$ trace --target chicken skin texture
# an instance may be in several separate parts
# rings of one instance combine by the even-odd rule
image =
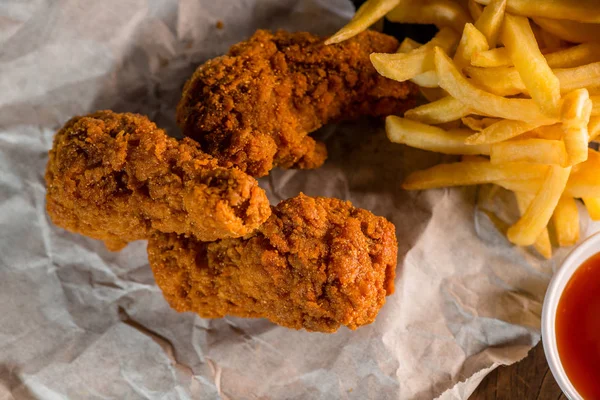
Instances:
[[[148,249],[150,263],[157,283],[170,305],[178,311],[193,311],[206,318],[219,318],[226,315],[265,318],[285,327],[310,331],[335,332],[342,324],[352,329],[373,322],[387,295],[393,294],[397,252],[395,229],[392,223],[365,210],[353,207],[350,202],[329,198],[312,198],[301,194],[274,207],[270,218],[254,233],[243,238],[227,239],[206,243],[174,234],[157,233],[150,238]]]
[[[310,169],[320,167],[326,158],[328,152],[323,144],[306,135],[327,123],[355,119],[361,116],[385,116],[393,114],[401,115],[415,104],[416,87],[409,82],[401,83],[386,78],[378,74],[370,62],[369,55],[374,52],[390,53],[397,50],[398,42],[392,37],[369,30],[339,44],[326,46],[321,38],[309,33],[272,32],[259,30],[247,41],[234,45],[227,55],[213,59],[200,66],[186,84],[177,111],[177,122],[185,134],[199,142],[202,149],[225,163],[230,163],[254,176],[264,176],[274,167]]]
[[[196,143],[189,139],[179,141],[169,137],[145,116],[126,113],[120,114],[109,111],[102,111],[86,116],[73,118],[56,134],[46,170],[47,196],[47,212],[54,223],[68,230],[104,241],[109,249],[118,250],[131,241],[148,238],[154,231],[182,234],[204,241],[243,236],[253,231],[267,219],[271,212],[267,197],[255,179],[236,168],[224,168],[212,157],[202,152]]]

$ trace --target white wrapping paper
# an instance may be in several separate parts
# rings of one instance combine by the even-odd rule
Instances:
[[[43,173],[54,132],[71,116],[105,108],[144,113],[175,136],[174,112],[183,83],[199,63],[225,52],[229,46],[250,36],[258,28],[304,30],[328,35],[344,24],[355,10],[347,0],[58,0],[5,0],[0,2],[0,399],[432,399],[466,399],[489,370],[519,360],[539,340],[540,307],[552,270],[566,254],[559,251],[553,261],[544,263],[531,251],[511,247],[486,216],[475,209],[478,193],[474,188],[407,193],[398,188],[405,173],[437,163],[442,157],[387,143],[381,122],[370,121],[326,127],[316,134],[327,141],[330,156],[324,167],[315,171],[275,171],[261,182],[273,203],[299,193],[340,197],[394,221],[400,243],[396,287],[374,324],[353,331],[343,328],[331,335],[288,330],[262,320],[230,318],[209,320],[171,310],[154,282],[142,242],[132,244],[120,253],[109,253],[102,243],[67,232],[53,225],[45,213]],[[514,203],[496,205],[510,220]],[[600,227],[586,222],[582,228],[585,237]]]

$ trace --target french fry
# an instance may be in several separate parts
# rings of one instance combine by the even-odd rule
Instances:
[[[600,21],[596,21],[596,23],[588,23],[578,22],[578,20],[557,19],[541,18],[534,18],[534,22],[539,25],[543,29],[564,40],[575,43],[596,42],[600,41]],[[597,9],[594,14],[599,15]]]
[[[533,245],[540,255],[547,259],[551,258],[552,254],[552,247],[549,235],[548,229],[544,228],[541,233],[538,237]],[[515,196],[520,214],[523,215],[533,200],[535,196],[529,193],[515,192]]]
[[[534,179],[544,177],[548,170],[549,166],[539,164],[519,163],[514,163],[502,165],[486,162],[476,161],[474,162],[460,162],[448,164],[440,164],[425,170],[417,171],[410,174],[403,183],[402,187],[407,190],[422,190],[436,188],[455,186],[464,186],[507,181],[525,181]]]
[[[566,92],[578,89],[596,86],[600,86],[600,62],[593,63],[573,68],[562,68],[553,70],[560,82],[561,91]]]
[[[480,17],[475,21],[475,27],[486,37],[489,48],[495,48],[503,21],[507,0],[491,0],[489,4],[484,9]]]
[[[471,23],[467,23],[464,27],[463,33],[454,56],[454,61],[457,67],[460,71],[464,67],[470,65],[470,61],[473,53],[488,50],[489,48],[486,37]]]
[[[447,51],[457,43],[458,39],[458,35],[451,28],[442,28],[431,41],[426,44],[407,53],[397,53],[393,54],[377,53],[370,54],[370,58],[373,65],[380,74],[388,78],[403,82],[425,72],[430,71],[435,69],[434,56],[433,49],[439,46],[441,51]]]
[[[470,146],[465,144],[464,139],[472,133],[468,130],[446,131],[437,127],[395,116],[388,116],[386,119],[386,132],[389,140],[394,143],[404,144],[415,148],[447,154],[489,154],[490,150],[488,145]]]
[[[387,14],[391,10],[395,7],[403,7],[409,3],[411,3],[407,0],[368,0],[358,9],[352,20],[332,36],[324,42],[327,45],[341,42],[350,38],[365,30]]]
[[[535,178],[528,180],[499,180],[495,182],[495,184],[513,192],[517,193],[528,193],[534,195],[538,192],[541,187],[543,183],[543,176],[540,178]]]
[[[433,69],[432,71],[427,71],[416,76],[410,79],[410,81],[416,84],[421,87],[432,88],[439,87],[439,80],[436,73]]]
[[[422,46],[422,44],[412,39],[407,37],[408,38],[403,39],[397,51],[399,53],[407,53]]]
[[[582,199],[587,209],[589,215],[591,219],[595,221],[599,221],[600,219],[600,197],[593,198],[591,197],[586,197]]]
[[[473,83],[489,92],[498,96],[510,96],[522,93],[527,93],[527,89],[524,84],[517,70],[513,67],[495,67],[489,68],[467,67],[466,66],[465,71],[471,78]]]
[[[596,43],[585,43],[570,47],[546,54],[545,55],[548,65],[552,68],[572,68],[600,61],[600,44]]]
[[[600,96],[590,96],[590,100],[592,101],[592,106],[591,115],[594,116],[599,116],[600,114]]]
[[[542,49],[542,42],[544,47],[545,51],[561,49],[563,45],[563,41],[558,37],[551,33],[545,30],[540,29],[540,36],[541,40],[537,41]]]
[[[507,14],[504,18],[501,34],[501,38],[519,74],[532,98],[548,116],[553,117],[558,114],[561,87],[558,79],[548,65],[539,48],[528,20],[524,17]]]
[[[561,119],[564,132],[563,138],[570,165],[575,165],[587,160],[588,154],[588,125],[592,106],[587,89],[578,89],[565,96],[561,110]]]
[[[575,198],[600,197],[600,174],[597,173],[600,171],[600,153],[588,148],[588,159],[584,162],[575,166],[571,175],[566,189],[565,194]]]
[[[599,116],[595,116],[590,118],[588,125],[588,142],[591,142],[598,138],[600,134],[600,118]]]
[[[414,83],[421,87],[432,88],[438,87],[438,80],[437,75],[433,69],[432,71],[428,71],[421,74],[417,75],[410,79]],[[397,53],[409,53],[410,51],[422,48],[423,45],[409,38],[405,38],[401,43]]]
[[[475,87],[457,70],[452,61],[440,48],[434,49],[436,70],[438,74],[439,81],[439,85],[451,95],[464,104],[486,115],[494,117],[527,121],[541,121],[550,123],[556,119],[546,116],[541,112],[536,103],[528,99],[509,99],[493,95]]]
[[[467,116],[461,118],[461,122],[470,129],[474,131],[481,131],[498,122],[502,120],[495,118],[476,118]],[[474,144],[470,143],[466,140],[466,144]]]
[[[438,87],[434,88],[420,87],[420,91],[422,95],[426,100],[430,102],[434,102],[448,96],[448,93],[446,92],[442,89]]]
[[[469,14],[458,4],[451,0],[430,0],[421,2],[413,2],[409,5],[401,5],[395,8],[386,15],[387,19],[393,22],[405,23],[428,24],[434,24],[440,28],[449,27],[453,29],[457,32],[462,32],[463,28],[465,24],[472,21]]]
[[[520,135],[541,126],[541,123],[517,121],[513,120],[508,120],[504,119],[489,126],[483,130],[467,138],[466,143],[471,145],[478,144],[491,144],[504,141]]]
[[[556,233],[556,238],[559,246],[564,247],[571,246],[577,243],[580,237],[579,214],[575,198],[566,196],[562,196],[559,201],[554,211],[552,218]]]
[[[600,43],[584,43],[575,46],[569,47],[545,54],[546,61],[551,68],[572,68],[600,61]],[[474,53],[471,59],[471,65],[478,67],[492,67],[513,66],[512,61],[505,47]]]
[[[552,165],[547,173],[541,188],[534,198],[527,210],[515,224],[509,228],[507,235],[510,242],[521,246],[528,246],[534,244],[536,240],[547,225],[566,186],[572,167],[564,168]]]
[[[564,195],[576,198],[600,198],[600,174],[597,173],[600,169],[600,158],[597,153],[590,149],[590,154],[587,161],[572,168],[572,171],[565,190]],[[526,180],[508,179],[499,179],[493,183],[515,192],[536,193],[544,182],[538,177],[532,177]]]
[[[490,160],[492,164],[503,164],[513,162],[524,162],[544,164],[553,164],[563,166],[567,166],[568,160],[564,142],[559,140],[531,139],[507,141],[492,144],[490,152]]]
[[[405,118],[421,122],[427,124],[438,124],[453,121],[472,113],[471,109],[452,97],[447,96],[441,99],[412,109],[405,112]]]
[[[495,67],[512,66],[513,64],[509,54],[505,47],[500,48],[496,48],[484,51],[476,52],[472,55],[471,60],[471,65],[477,67]]]
[[[523,93],[529,93],[519,73],[515,68],[509,67],[480,68],[478,67],[466,67],[465,71],[472,79],[475,84],[494,94],[501,96],[508,96]],[[572,68],[559,68],[552,70],[559,82],[561,92],[566,93],[576,89],[591,87],[600,86],[600,62],[596,62],[589,64]]]
[[[537,0],[508,0],[506,8],[506,11],[514,14],[531,17],[557,18],[577,21],[597,23],[600,22],[600,15],[597,11],[598,4],[596,0],[560,0],[546,1],[542,4]],[[489,4],[490,0],[475,0],[480,4]]]
[[[477,21],[483,12],[483,7],[474,0],[468,0],[468,9],[470,14],[473,21]]]
[[[553,125],[543,126],[536,128],[532,130],[533,137],[542,139],[553,140],[562,140],[564,135],[564,130],[563,132],[562,124],[555,124]]]

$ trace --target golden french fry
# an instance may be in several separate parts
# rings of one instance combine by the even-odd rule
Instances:
[[[469,67],[464,68],[466,74],[471,78],[474,84],[497,96],[510,96],[522,93],[527,93],[527,89],[524,84],[517,70],[513,67],[493,67],[489,68]]]
[[[564,93],[572,90],[600,85],[600,62],[593,63],[573,68],[561,68],[553,70],[560,82],[561,91]]]
[[[585,43],[570,47],[546,54],[544,54],[550,68],[572,68],[600,61],[600,44],[596,43]]]
[[[524,162],[544,164],[554,164],[562,166],[566,166],[568,162],[568,158],[563,141],[557,140],[533,139],[518,140],[506,141],[493,144],[490,151],[490,160],[492,164],[503,164],[513,162]]]
[[[569,47],[545,54],[544,55],[548,64],[552,68],[572,68],[600,61],[600,44],[596,43],[585,43]],[[513,66],[512,61],[506,49],[502,47],[485,51],[474,53],[471,59],[471,65],[478,67],[494,67]]]
[[[451,28],[442,28],[430,42],[420,47],[405,53],[386,54],[384,53],[374,53],[370,55],[371,62],[378,72],[385,77],[402,82],[411,79],[418,75],[435,69],[434,56],[433,49],[439,46],[442,51],[446,51],[454,46],[458,40],[458,35]]]
[[[410,81],[416,84],[421,87],[432,88],[439,87],[439,80],[435,71],[431,70],[432,71],[427,71],[418,75],[417,75],[410,79]]]
[[[522,93],[528,94],[528,91],[518,71],[512,67],[498,67],[490,68],[466,67],[465,71],[472,79],[475,84],[494,94],[501,96],[509,96]],[[551,70],[559,81],[561,93],[566,93],[576,89],[591,87],[600,86],[600,62],[597,62],[573,68],[559,68]]]
[[[599,116],[600,114],[600,96],[590,96],[590,100],[592,101],[592,108],[591,115],[594,116]]]
[[[404,117],[413,120],[428,124],[438,124],[453,121],[472,113],[471,109],[452,97],[448,96],[441,99],[415,108],[410,110],[406,111]]]
[[[560,38],[549,32],[545,30],[541,29],[540,32],[540,38],[542,39],[537,42],[540,43],[540,48],[542,48],[541,43],[543,43],[543,48],[547,51],[561,49],[564,43]]]
[[[500,48],[496,48],[484,51],[476,52],[472,55],[471,60],[471,65],[477,67],[495,67],[512,66],[513,64],[509,54],[505,47]]]
[[[426,100],[430,102],[434,102],[448,96],[448,95],[449,94],[439,87],[433,88],[420,87],[419,89],[421,93]],[[426,121],[421,121],[424,122]]]
[[[588,142],[591,142],[595,140],[599,137],[600,133],[600,116],[595,116],[590,118],[588,125]]]
[[[555,228],[557,241],[560,247],[572,246],[578,242],[580,236],[579,213],[575,198],[566,196],[562,196],[559,201],[553,213],[552,220]]]
[[[576,43],[589,42],[596,42],[600,41],[600,24],[596,23],[589,23],[577,22],[577,20],[558,19],[540,18],[534,18],[534,22],[546,31],[547,31],[560,38],[567,41]],[[598,11],[596,10],[595,14],[598,15]]]
[[[514,225],[510,227],[507,234],[509,241],[520,246],[528,246],[534,244],[536,240],[547,225],[566,186],[572,167],[562,168],[558,166],[550,165],[542,186],[525,212],[522,216]]]
[[[527,181],[544,177],[550,166],[545,165],[525,163],[493,164],[489,162],[476,161],[474,162],[460,162],[448,164],[440,164],[425,170],[417,171],[409,175],[403,183],[402,187],[407,190],[421,190],[453,186],[460,186],[473,185],[506,181]]]
[[[409,80],[421,87],[432,88],[438,87],[438,80],[436,72],[433,70],[431,70],[415,76]],[[408,53],[413,50],[421,48],[422,50],[422,45],[415,41],[409,38],[405,38],[402,42],[397,52],[398,53]]]
[[[565,194],[575,198],[600,197],[600,174],[597,172],[600,171],[600,153],[588,148],[588,159],[584,162],[573,167],[573,171],[569,180]]]
[[[473,53],[488,50],[489,48],[486,37],[471,23],[467,23],[464,27],[463,33],[454,56],[454,61],[457,67],[460,71],[464,67],[470,65],[470,61]]]
[[[535,195],[541,187],[543,183],[543,175],[541,178],[537,178],[526,180],[499,180],[494,183],[500,186],[516,193],[527,193]]]
[[[475,27],[486,37],[489,48],[495,48],[503,21],[507,0],[491,0],[489,4],[484,9],[480,17],[475,21]]]
[[[588,197],[586,197],[582,199],[587,209],[589,215],[591,219],[595,221],[599,221],[600,219],[600,197],[594,198]]]
[[[542,139],[553,140],[562,140],[563,138],[564,132],[561,124],[555,124],[553,125],[543,126],[536,128],[531,132],[533,137]]]
[[[422,44],[408,37],[404,39],[403,40],[400,45],[397,52],[400,53],[407,53],[422,46]]]
[[[413,2],[409,5],[401,5],[395,8],[386,15],[387,19],[393,22],[405,23],[428,24],[434,24],[440,28],[449,27],[453,29],[457,32],[461,32],[465,24],[472,21],[469,14],[458,4],[451,0],[429,0],[421,2]]]
[[[474,0],[468,0],[468,9],[473,21],[477,21],[483,12],[483,7]]]
[[[416,148],[447,154],[489,154],[490,149],[488,145],[470,146],[464,143],[465,138],[472,133],[468,130],[457,130],[449,131],[433,126],[395,116],[388,116],[386,119],[386,131],[388,138],[391,142],[403,144]]]
[[[550,118],[542,113],[536,103],[528,99],[509,99],[493,95],[482,90],[469,83],[465,77],[457,70],[452,61],[440,48],[434,49],[436,70],[438,75],[440,87],[447,91],[450,95],[454,97],[462,103],[481,113],[494,117],[527,121],[538,121],[548,124],[554,122],[556,118]]]
[[[565,96],[561,110],[561,118],[564,134],[563,138],[568,156],[569,164],[575,165],[587,160],[588,154],[588,127],[592,106],[587,89],[578,89]]]
[[[471,145],[478,144],[488,144],[497,143],[515,137],[532,130],[542,125],[542,123],[528,122],[503,119],[489,126],[483,130],[473,135],[466,139],[466,143]]]
[[[461,122],[470,129],[474,131],[481,131],[498,122],[502,120],[495,118],[482,118],[466,117],[462,117]],[[467,139],[466,144],[473,144],[475,143],[470,143]]]
[[[549,235],[548,229],[544,228],[541,233],[538,237],[533,245],[540,255],[547,259],[551,258],[552,254],[552,247]],[[515,196],[517,201],[518,208],[521,215],[523,215],[533,200],[535,195],[529,193],[515,192]]]
[[[368,0],[358,9],[352,20],[332,36],[324,42],[328,45],[341,42],[350,38],[365,30],[383,17],[396,6],[403,7],[407,6],[410,2],[407,0]]]
[[[532,98],[546,114],[551,117],[558,115],[561,85],[558,79],[548,65],[538,46],[527,17],[505,14],[501,35],[501,38],[519,74]]]
[[[466,162],[484,162],[489,163],[489,159],[483,156],[479,155],[462,155],[461,157],[461,161]]]
[[[540,0],[508,0],[506,8],[506,11],[514,14],[531,17],[559,18],[576,21],[600,23],[600,15],[598,12],[598,5],[597,0],[560,0],[544,1],[541,5]],[[489,4],[490,0],[475,0],[480,4]]]

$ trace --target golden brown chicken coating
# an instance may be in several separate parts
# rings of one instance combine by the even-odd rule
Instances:
[[[177,111],[177,122],[186,135],[198,141],[203,150],[225,162],[230,162],[254,176],[264,176],[275,166],[286,168],[315,168],[321,165],[327,156],[325,146],[306,135],[329,122],[354,119],[360,116],[384,116],[402,113],[413,105],[416,87],[409,82],[401,83],[385,78],[378,74],[370,62],[369,55],[374,52],[390,53],[397,50],[398,42],[392,37],[369,30],[339,44],[325,46],[322,38],[309,33],[270,32],[259,29],[248,41],[234,45],[228,55],[211,60],[199,67],[185,86]]]
[[[192,236],[203,241],[246,235],[263,223],[270,214],[270,206],[265,193],[253,178],[236,168],[223,168],[211,157],[200,151],[197,144],[189,139],[178,141],[169,137],[145,116],[127,113],[119,114],[109,111],[101,111],[90,115],[71,119],[55,136],[53,147],[50,151],[46,174],[47,190],[47,211],[53,222],[63,228],[105,241],[108,248],[118,250],[130,241],[148,238],[153,231],[170,232]]]
[[[274,207],[271,217],[254,233],[244,238],[226,239],[210,243],[205,243],[173,234],[157,233],[151,237],[148,248],[149,258],[156,281],[170,305],[178,311],[192,311],[208,318],[217,318],[229,315],[244,317],[263,317],[286,327],[311,331],[335,332],[342,324],[352,329],[373,322],[387,295],[393,292],[397,253],[397,245],[394,224],[365,210],[353,207],[350,202],[328,198],[312,198],[301,194]]]

